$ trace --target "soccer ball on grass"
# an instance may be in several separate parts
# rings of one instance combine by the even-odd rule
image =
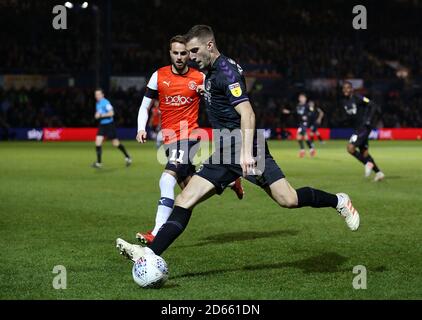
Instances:
[[[159,256],[152,254],[147,254],[138,259],[134,264],[132,270],[132,275],[135,282],[140,286],[144,288],[158,288],[162,287],[168,278],[169,274],[167,264],[164,259]]]

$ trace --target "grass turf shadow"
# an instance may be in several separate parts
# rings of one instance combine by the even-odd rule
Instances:
[[[277,237],[296,236],[299,232],[295,230],[278,230],[274,231],[270,231],[266,232],[260,231],[250,231],[234,232],[211,235],[200,240],[201,242],[191,245],[178,246],[179,248],[190,247],[199,247],[209,245],[221,244],[242,241],[248,241],[258,239]]]
[[[340,269],[341,265],[345,263],[348,259],[348,258],[333,252],[327,252],[315,256],[290,262],[284,262],[268,264],[264,264],[246,265],[239,268],[235,268],[215,270],[211,270],[199,272],[191,272],[178,275],[172,278],[173,279],[194,277],[215,275],[227,272],[246,271],[256,271],[270,269],[274,269],[295,268],[300,269],[305,273],[330,273],[342,271],[346,269]]]

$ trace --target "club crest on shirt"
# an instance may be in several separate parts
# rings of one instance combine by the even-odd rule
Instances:
[[[208,80],[206,83],[206,91],[209,91],[211,88],[211,81]]]
[[[192,82],[191,80],[188,84],[188,86],[190,90],[194,90],[195,91],[197,87],[197,86],[196,82],[192,80]]]
[[[242,94],[242,90],[240,84],[237,82],[228,86],[232,95],[235,97],[240,97]]]

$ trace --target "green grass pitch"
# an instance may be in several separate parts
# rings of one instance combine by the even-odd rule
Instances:
[[[385,181],[377,184],[363,177],[363,166],[345,152],[346,141],[330,141],[325,145],[317,145],[317,158],[297,158],[297,143],[272,141],[269,148],[293,187],[310,186],[332,192],[347,192],[361,215],[361,229],[352,233],[333,209],[317,209],[307,208],[292,210],[279,208],[262,190],[245,181],[245,200],[239,201],[230,189],[195,208],[189,227],[163,255],[169,265],[170,279],[162,289],[141,289],[132,280],[130,262],[119,256],[114,246],[116,236],[132,241],[136,232],[149,229],[153,225],[159,193],[158,182],[163,166],[156,162],[156,150],[152,143],[142,146],[132,142],[125,143],[134,160],[133,167],[125,168],[122,154],[107,142],[103,154],[104,169],[98,170],[89,167],[95,156],[93,143],[53,143],[1,142],[0,150],[0,299],[422,299],[422,142],[371,142],[371,153],[387,176]],[[53,267],[61,264],[67,269],[67,289],[59,290],[53,289]],[[353,289],[353,267],[361,264],[367,268],[367,289]]]

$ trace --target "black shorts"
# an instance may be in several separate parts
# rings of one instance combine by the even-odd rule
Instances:
[[[215,186],[217,194],[221,194],[227,186],[238,178],[242,176],[242,167],[238,164],[212,164],[212,155],[206,163],[202,164],[196,173],[199,176],[209,181]],[[267,144],[265,141],[265,167],[261,174],[255,175],[248,175],[245,179],[263,188],[266,188],[276,181],[285,177],[282,171],[269,152]]]
[[[305,124],[300,124],[297,130],[297,134],[304,135],[302,136],[306,135],[307,131],[307,125]]]
[[[112,140],[117,138],[117,133],[116,128],[114,122],[107,124],[100,124],[98,128],[97,136],[104,136]]]
[[[354,145],[356,147],[361,148],[368,149],[369,145],[369,135],[371,131],[371,128],[370,128],[364,127],[366,128],[361,128],[355,131],[355,132],[351,137],[350,136],[349,143]]]
[[[176,173],[177,181],[180,182],[184,180],[195,173],[195,166],[191,163],[200,146],[199,141],[187,140],[183,140],[168,144],[164,145],[165,151],[168,161],[165,168],[166,170],[170,170]]]

